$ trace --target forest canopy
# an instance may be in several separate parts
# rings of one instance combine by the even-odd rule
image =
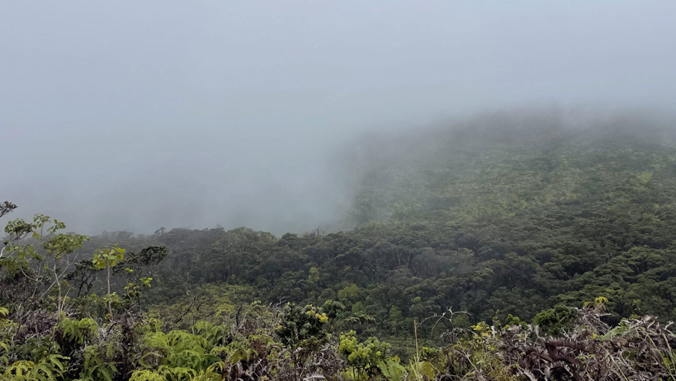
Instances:
[[[0,380],[95,380],[414,379],[647,379],[648,375],[676,375],[672,350],[676,338],[665,323],[676,318],[676,249],[676,145],[673,132],[663,120],[627,113],[585,124],[551,112],[489,114],[451,129],[437,128],[410,135],[373,138],[356,144],[343,169],[357,174],[352,207],[345,215],[352,228],[341,231],[275,235],[246,228],[160,229],[150,236],[118,231],[89,237],[67,231],[64,222],[39,213],[30,221],[7,219],[18,206],[8,201],[0,205],[0,216],[6,224],[0,263]]]

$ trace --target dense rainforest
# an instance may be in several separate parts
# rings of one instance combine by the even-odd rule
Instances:
[[[353,174],[350,184],[353,202],[341,231],[275,235],[246,228],[160,229],[150,236],[116,231],[90,237],[66,232],[64,222],[39,214],[33,221],[9,220],[0,261],[0,380],[14,380],[350,380],[581,380],[676,379],[675,338],[667,322],[676,318],[676,131],[661,119],[624,113],[591,120],[552,112],[492,113],[444,128],[366,138],[349,149],[340,171]],[[5,219],[18,206],[5,201],[0,214]]]

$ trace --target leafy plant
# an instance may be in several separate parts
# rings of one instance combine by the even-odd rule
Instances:
[[[108,308],[111,319],[113,314],[112,310],[111,285],[110,281],[111,277],[111,268],[115,267],[118,263],[124,259],[124,254],[126,250],[115,246],[97,250],[94,255],[93,264],[94,268],[98,270],[107,269],[107,286]]]

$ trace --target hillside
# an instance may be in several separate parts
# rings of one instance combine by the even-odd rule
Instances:
[[[76,235],[53,235],[63,228],[54,220],[37,218],[33,224],[17,221],[8,224],[8,255],[1,259],[0,327],[7,327],[0,348],[13,348],[14,355],[0,357],[6,364],[40,357],[36,347],[73,357],[87,379],[99,379],[85,343],[115,366],[115,379],[151,380],[156,369],[206,371],[221,358],[246,373],[251,355],[267,365],[269,377],[301,379],[314,371],[329,379],[402,379],[404,373],[422,380],[457,375],[470,379],[543,379],[542,362],[575,379],[578,372],[602,379],[621,379],[618,372],[644,376],[657,371],[651,359],[632,357],[633,363],[602,365],[593,362],[557,364],[555,359],[527,357],[560,345],[561,353],[626,361],[616,349],[628,344],[644,355],[646,337],[653,337],[653,348],[671,373],[673,335],[646,315],[655,315],[659,321],[676,320],[676,145],[668,122],[626,114],[575,124],[562,114],[543,112],[491,114],[454,125],[395,136],[372,137],[354,145],[342,170],[356,174],[353,207],[345,213],[356,228],[339,232],[274,235],[249,229],[161,229],[149,237],[120,231],[85,240]],[[184,340],[197,340],[203,363],[180,362],[173,357]],[[362,363],[351,355],[368,347],[384,355]],[[98,335],[85,326],[65,329],[75,323],[104,328],[120,336]],[[267,353],[306,353],[289,355],[273,363]],[[31,340],[45,336],[53,340],[42,347]],[[560,337],[579,344],[572,348],[553,340]],[[412,361],[406,369],[395,354]],[[237,353],[249,344],[256,352]],[[228,379],[224,371],[210,379]],[[463,353],[461,362],[448,353]],[[121,257],[114,244],[128,251]],[[42,225],[55,225],[43,235]],[[518,368],[536,372],[534,378]],[[2,214],[13,209],[6,203]],[[150,372],[143,379],[139,369]]]
[[[355,311],[375,317],[380,332],[395,332],[398,327],[450,309],[467,311],[470,323],[510,314],[530,320],[539,311],[561,303],[579,305],[600,296],[608,297],[610,310],[617,317],[649,312],[667,320],[676,318],[673,306],[676,223],[676,146],[670,143],[670,134],[648,119],[618,117],[601,124],[569,129],[563,122],[542,126],[542,114],[516,115],[490,116],[462,128],[433,130],[428,136],[412,138],[406,136],[373,143],[387,149],[377,153],[357,154],[358,160],[368,160],[350,215],[360,228],[336,233],[274,236],[245,229],[226,232],[215,229],[207,231],[174,230],[153,238],[175,250],[164,262],[172,274],[190,274],[191,282],[221,282],[253,287],[255,295],[271,302],[289,301],[318,304],[336,298]]]

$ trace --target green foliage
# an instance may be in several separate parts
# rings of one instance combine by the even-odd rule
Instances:
[[[206,347],[214,347],[219,346],[225,344],[228,333],[228,329],[223,325],[215,325],[209,322],[203,321],[198,321],[191,329],[192,333],[196,334],[204,338],[207,342]]]
[[[175,330],[166,334],[162,332],[154,332],[146,333],[142,339],[142,355],[138,362],[146,368],[157,368],[160,366],[165,366],[169,368],[187,368],[197,370],[205,370],[212,364],[219,359],[209,352],[208,341],[205,337],[197,335],[181,330]]]
[[[409,366],[411,378],[415,380],[430,380],[434,379],[438,372],[430,362],[424,361],[419,361],[417,362],[411,361],[410,368]]]
[[[59,323],[56,328],[56,337],[60,339],[60,346],[65,350],[69,348],[73,349],[87,342],[91,342],[97,338],[99,328],[96,322],[90,318],[83,318],[79,320],[73,320],[62,314]]]
[[[578,314],[576,309],[561,305],[557,305],[555,308],[543,311],[537,314],[533,320],[533,324],[540,327],[545,333],[556,336],[561,336],[565,331],[570,329],[574,324],[577,318]]]
[[[84,355],[84,362],[80,376],[83,379],[92,380],[113,381],[118,373],[118,368],[114,358],[116,354],[116,348],[108,343],[108,345],[94,345],[86,347]]]
[[[166,376],[157,372],[152,371],[148,370],[136,370],[132,375],[129,381],[166,381]]]
[[[340,336],[339,352],[345,359],[347,364],[352,370],[352,378],[356,380],[371,379],[376,376],[382,375],[389,380],[402,380],[406,370],[399,363],[399,358],[390,356],[390,344],[379,341],[377,338],[372,337],[363,342],[358,342],[355,331],[351,331]]]
[[[191,368],[177,367],[172,368],[164,366],[160,366],[156,371],[142,370],[135,371],[129,381],[188,381],[193,380],[198,376],[198,372]]]
[[[14,363],[5,370],[3,377],[8,380],[13,381],[58,381],[65,371],[64,359],[66,362],[69,358],[55,354],[42,358],[39,362],[35,363],[32,361],[18,361]]]
[[[288,303],[283,307],[281,319],[276,331],[283,344],[292,348],[296,348],[300,347],[310,349],[315,349],[326,342],[329,336],[325,328],[329,320],[331,313],[327,314],[322,307],[318,308],[310,305],[303,307],[297,306],[292,303]]]
[[[97,250],[94,255],[93,264],[95,268],[99,270],[115,267],[118,263],[124,259],[124,254],[126,250],[118,247],[114,246],[110,248],[108,247],[101,249]]]

